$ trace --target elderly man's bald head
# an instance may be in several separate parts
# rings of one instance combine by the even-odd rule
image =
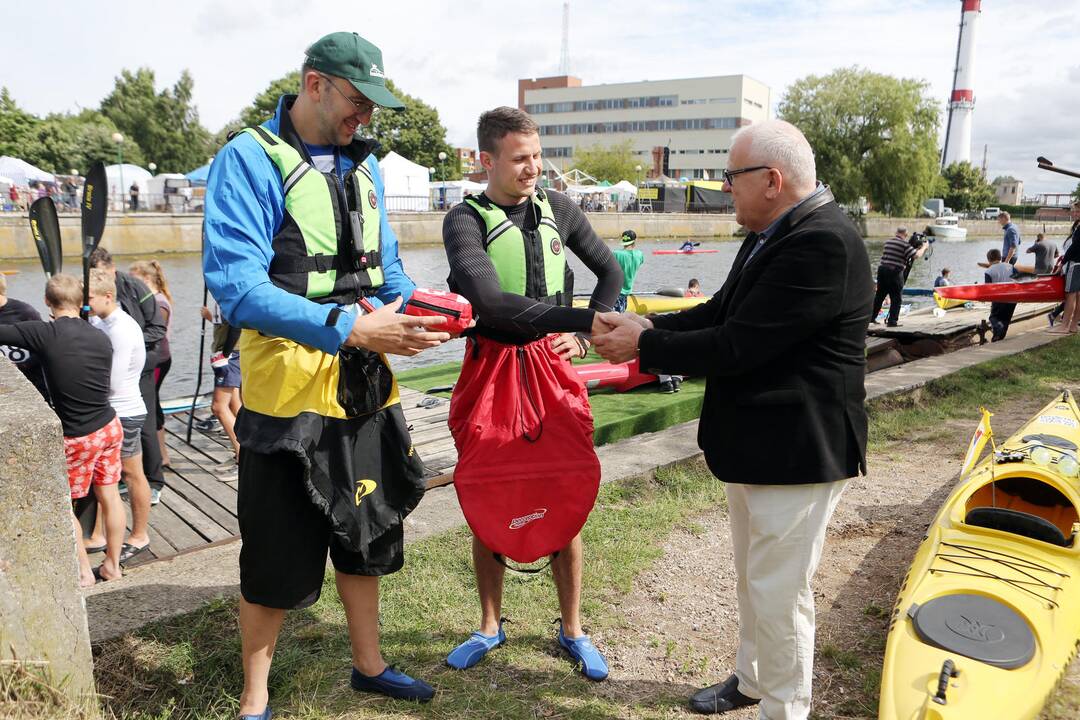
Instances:
[[[735,133],[732,142],[732,150],[738,145],[750,164],[767,166],[780,170],[787,185],[800,196],[807,194],[814,189],[816,181],[816,167],[812,148],[800,130],[790,123],[782,120],[770,120],[746,126]]]

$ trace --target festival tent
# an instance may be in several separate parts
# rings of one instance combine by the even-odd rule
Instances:
[[[433,183],[433,190],[443,196],[447,206],[453,206],[463,201],[465,194],[471,194],[476,195],[482,193],[487,187],[486,183],[479,183],[464,179],[452,181],[439,182]]]
[[[30,181],[42,181],[53,184],[56,180],[54,175],[38,168],[23,160],[8,156],[0,156],[0,175],[10,179],[16,186],[27,187]]]
[[[144,204],[150,191],[150,172],[130,163],[125,163],[121,165],[105,165],[105,180],[109,187],[109,206],[118,209],[127,207],[130,200],[128,192],[133,182],[139,186],[139,196]]]
[[[210,167],[209,163],[204,165],[191,171],[185,175],[191,182],[193,186],[204,186],[207,184]]]
[[[431,186],[428,168],[413,162],[391,150],[379,163],[380,172],[384,183],[384,195],[387,210],[392,212],[399,211],[427,211],[430,206],[430,198]]]

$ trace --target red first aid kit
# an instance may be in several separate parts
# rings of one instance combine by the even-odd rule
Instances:
[[[421,289],[417,288],[413,293],[406,305],[405,314],[413,316],[442,316],[446,318],[446,323],[429,327],[433,331],[444,331],[455,337],[470,326],[473,318],[471,305],[467,299],[460,295],[452,292],[430,289]]]

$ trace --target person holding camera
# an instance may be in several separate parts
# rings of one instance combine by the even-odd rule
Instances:
[[[886,295],[890,300],[890,308],[886,323],[886,327],[897,327],[900,313],[902,290],[913,262],[924,254],[929,246],[925,241],[916,243],[909,241],[907,227],[899,227],[895,236],[885,242],[877,273],[877,290],[875,296],[871,322],[877,324],[877,316],[881,309]]]

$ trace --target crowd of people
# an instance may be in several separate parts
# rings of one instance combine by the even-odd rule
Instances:
[[[174,304],[164,271],[157,260],[134,262],[126,272],[117,270],[108,250],[98,247],[91,256],[87,300],[89,311],[88,322],[79,318],[84,298],[83,280],[59,273],[45,283],[45,302],[53,322],[44,322],[31,304],[7,296],[6,278],[0,274],[0,352],[17,366],[57,414],[62,425],[73,518],[79,539],[80,585],[121,578],[123,566],[146,555],[150,547],[149,524],[151,508],[160,503],[170,459],[165,437],[165,416],[158,393],[172,364],[169,336]],[[232,372],[214,369],[216,387],[213,411],[229,435],[239,399],[239,379],[234,357]],[[124,495],[131,508],[131,530],[125,533]],[[104,552],[99,566],[91,568],[89,557]],[[235,464],[222,469],[223,476],[236,473]],[[219,403],[218,393],[231,396]]]

